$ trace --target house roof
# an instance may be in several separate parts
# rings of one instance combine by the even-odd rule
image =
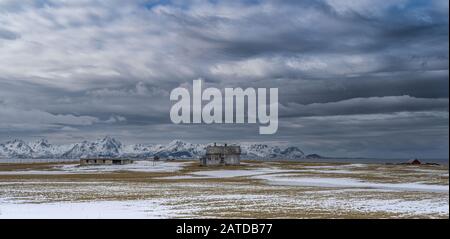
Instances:
[[[225,154],[223,155],[230,154],[239,154],[241,153],[241,149],[240,146],[207,146],[206,149],[206,154]]]

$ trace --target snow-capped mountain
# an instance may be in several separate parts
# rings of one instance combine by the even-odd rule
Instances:
[[[136,144],[133,144],[129,145],[123,145],[122,150],[122,154],[126,155],[129,157],[142,157],[146,158],[147,157],[151,157],[154,155],[155,147],[154,145]]]
[[[95,157],[118,157],[122,155],[122,143],[113,138],[108,136],[104,138],[97,140],[93,142],[84,141],[80,143],[75,144],[71,149],[61,155],[62,158],[72,158]]]
[[[32,157],[37,158],[53,158],[56,156],[61,155],[66,152],[74,146],[72,145],[53,145],[49,143],[46,139],[40,139],[38,140],[30,143],[29,145],[32,150],[31,155],[32,153]]]
[[[270,159],[280,158],[289,159],[304,158],[304,154],[299,148],[293,146],[284,148],[277,146],[273,146],[265,144],[241,144],[242,156],[244,158],[272,158]]]
[[[166,145],[161,145],[160,144],[158,148],[156,148],[155,155],[162,157],[185,158],[196,158],[200,157],[205,154],[205,149],[206,145],[198,144],[194,144],[186,142],[179,140],[175,140]]]
[[[144,158],[158,156],[162,158],[176,158],[181,159],[198,158],[204,155],[206,146],[212,144],[195,144],[179,140],[175,140],[167,144],[140,144],[124,145],[119,141],[111,137],[106,137],[93,141],[83,141],[79,143],[63,145],[55,145],[51,144],[44,138],[28,144],[21,140],[10,141],[0,145],[0,157],[7,158],[66,158],[71,159],[91,157],[121,157]],[[293,146],[285,147],[265,144],[241,143],[242,153],[242,158],[249,159],[298,159],[305,158],[305,154],[298,148]]]
[[[32,149],[27,143],[21,140],[16,139],[16,140],[5,142],[7,143],[1,144],[0,145],[0,155],[7,155],[8,157],[15,158],[26,158],[32,155],[33,150]]]

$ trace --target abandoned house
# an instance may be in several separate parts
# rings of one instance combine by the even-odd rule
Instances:
[[[108,158],[82,158],[84,159],[80,159],[80,165],[122,165],[129,164],[133,163],[133,160],[129,159],[124,159],[116,158],[118,159]]]
[[[240,158],[241,150],[240,146],[227,146],[227,143],[223,146],[218,146],[215,144],[212,146],[207,146],[206,149],[206,155],[200,159],[201,166],[202,165],[206,166],[213,165],[239,165],[240,163]]]

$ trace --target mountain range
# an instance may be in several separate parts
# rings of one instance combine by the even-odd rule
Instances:
[[[196,144],[178,140],[174,140],[167,144],[135,144],[125,145],[116,139],[108,136],[103,138],[92,141],[83,141],[78,143],[59,145],[50,144],[47,139],[40,139],[34,142],[28,143],[22,140],[17,139],[0,144],[0,158],[64,158],[71,159],[91,157],[113,157],[148,158],[156,156],[163,158],[185,159],[190,158],[199,158],[205,154],[205,147],[212,144]],[[283,146],[255,143],[240,143],[242,151],[241,157],[245,159],[302,159],[308,157],[298,147],[292,146]]]

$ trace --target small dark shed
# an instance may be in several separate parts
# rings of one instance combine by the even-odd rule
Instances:
[[[417,159],[413,159],[411,160],[407,163],[414,165],[418,165],[423,164]]]

